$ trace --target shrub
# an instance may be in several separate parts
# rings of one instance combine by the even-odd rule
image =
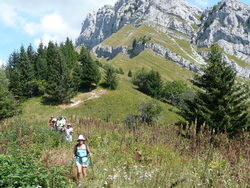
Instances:
[[[140,119],[143,123],[145,122],[149,124],[155,122],[157,122],[159,119],[160,118],[159,115],[161,112],[162,111],[162,107],[155,101],[143,101],[138,105],[138,109],[140,113]]]

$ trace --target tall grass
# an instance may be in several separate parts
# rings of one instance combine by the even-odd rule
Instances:
[[[123,123],[117,122],[107,122],[100,120],[96,120],[89,118],[80,118],[73,116],[68,118],[74,127],[74,133],[73,137],[75,141],[79,133],[83,135],[89,139],[87,141],[93,154],[90,165],[88,169],[88,177],[86,181],[86,187],[180,187],[250,187],[250,164],[249,166],[250,149],[249,134],[245,133],[241,136],[235,139],[229,139],[228,134],[213,135],[209,129],[204,125],[199,133],[196,132],[195,125],[178,126],[170,125],[154,124],[149,126],[138,123],[131,129]],[[40,170],[31,169],[28,174],[31,176],[31,171],[36,171],[39,182],[43,182],[44,187],[59,187],[63,185],[58,182],[63,182],[66,187],[73,186],[76,181],[76,171],[75,166],[71,159],[73,148],[76,143],[68,143],[63,140],[63,136],[57,132],[53,132],[47,127],[42,126],[40,122],[30,125],[26,125],[22,122],[4,122],[1,126],[1,157],[12,157],[16,160],[21,160],[16,155],[15,151],[18,150],[18,156],[25,156]],[[13,175],[12,168],[4,166],[8,173]],[[26,171],[24,166],[20,164],[17,168]],[[32,159],[28,158],[27,152],[32,155]],[[22,185],[26,185],[30,182],[28,180]],[[14,183],[9,182],[5,179],[4,183]],[[45,170],[50,168],[50,173]],[[22,177],[19,172],[18,176]]]

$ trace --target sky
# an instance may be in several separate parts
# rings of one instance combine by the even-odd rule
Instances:
[[[45,44],[50,40],[59,43],[65,41],[66,37],[68,37],[74,42],[79,35],[81,30],[81,25],[85,18],[90,11],[97,11],[106,4],[114,6],[117,0],[0,0],[0,66],[8,60],[10,54],[15,51],[19,51],[22,44],[26,49],[30,43],[35,49],[41,41]],[[220,0],[186,0],[200,8],[205,9],[218,3]],[[246,4],[250,5],[250,0],[239,0]]]

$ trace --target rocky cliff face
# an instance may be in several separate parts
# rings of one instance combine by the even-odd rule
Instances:
[[[76,45],[85,45],[95,53],[99,57],[104,57],[109,60],[114,58],[118,53],[122,52],[128,55],[129,51],[127,46],[109,46],[101,43],[126,25],[130,25],[134,27],[138,27],[142,25],[146,25],[154,28],[162,32],[171,37],[180,39],[190,43],[191,48],[199,48],[204,47],[208,48],[213,43],[218,43],[220,47],[224,49],[225,53],[236,57],[244,61],[249,64],[247,67],[241,67],[234,61],[224,56],[224,60],[235,67],[239,76],[249,78],[250,73],[250,7],[236,0],[223,0],[215,6],[206,10],[202,10],[189,3],[185,0],[118,0],[114,7],[110,6],[105,6],[96,12],[91,12],[83,22],[80,36],[76,40]],[[144,44],[137,44],[137,48],[133,50],[136,55],[146,48],[151,50],[160,55],[174,62],[195,72],[199,72],[199,65],[193,63],[167,48],[159,44],[154,44],[149,42]],[[198,64],[203,64],[207,54],[205,53],[196,53],[193,57]]]
[[[238,58],[250,63],[250,7],[236,0],[223,0],[215,6],[211,8],[204,11],[201,17],[202,19],[202,23],[199,30],[197,40],[197,47],[209,47],[213,43],[218,43],[221,48],[223,48],[226,53],[237,57]]]
[[[143,24],[158,28],[158,29],[171,35],[176,35],[174,31],[181,32],[186,40],[190,40],[192,36],[194,36],[195,32],[192,26],[194,24],[198,24],[201,22],[197,19],[202,12],[202,10],[198,8],[184,0],[120,0],[115,4],[114,8],[110,6],[104,6],[103,8],[99,9],[97,13],[93,12],[89,13],[82,25],[80,36],[77,38],[76,43],[77,46],[83,44],[90,49],[101,42],[126,25],[131,24],[136,27],[137,27]]]

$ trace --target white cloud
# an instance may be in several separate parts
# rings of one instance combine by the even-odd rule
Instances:
[[[19,22],[20,21],[22,20],[17,14],[14,9],[15,8],[11,6],[2,2],[0,4],[0,19],[3,23],[9,27],[11,27],[16,28]]]
[[[0,68],[1,68],[6,64],[4,60],[0,59]]]
[[[20,32],[24,32],[35,38],[33,42],[37,44],[41,40],[45,43],[50,40],[58,40],[58,42],[64,41],[68,37],[74,41],[78,36],[81,30],[81,24],[85,18],[88,13],[92,10],[97,10],[106,4],[114,5],[117,0],[105,0],[107,1],[99,0],[42,0],[34,0],[30,1],[24,0],[1,0],[0,5],[0,21],[9,27],[20,30]]]
[[[36,39],[35,38],[34,43],[37,48],[41,42],[42,43],[46,46],[49,42],[49,41],[58,42],[59,40],[58,36],[55,35],[45,34],[40,38],[42,39]]]

